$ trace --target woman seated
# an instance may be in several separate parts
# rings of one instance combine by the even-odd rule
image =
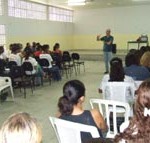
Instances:
[[[149,71],[150,73],[150,51],[146,51],[148,52],[145,52],[142,56],[140,60],[140,65],[146,67]]]
[[[122,61],[120,58],[116,57],[114,58],[110,61],[110,73],[105,75],[104,76],[100,84],[99,91],[99,93],[102,93],[102,90],[105,85],[106,82],[134,82],[134,80],[130,77],[125,75],[123,66]]]
[[[142,81],[150,77],[150,73],[148,69],[146,67],[139,65],[139,54],[137,51],[136,53],[128,54],[127,55],[125,59],[125,63],[126,67],[124,68],[125,74],[131,77],[135,80],[138,81]]]
[[[135,111],[134,115],[130,121],[128,126],[122,133],[118,134],[115,138],[115,143],[126,143],[124,142],[131,143],[150,143],[150,79],[146,80],[140,85],[140,86],[137,91],[137,97],[135,103],[135,107],[134,111]]]
[[[61,55],[62,57],[62,51],[60,49],[60,44],[59,43],[55,43],[55,44],[53,48],[53,53],[56,53]]]
[[[4,60],[5,62],[7,59],[7,57],[4,51],[4,46],[0,46],[0,59]]]
[[[21,61],[20,50],[20,46],[17,44],[12,44],[10,49],[11,51],[11,53],[8,58],[10,58],[7,60],[16,62],[17,66],[21,66]]]
[[[42,139],[42,133],[41,128],[39,124],[36,119],[32,117],[27,113],[17,113],[12,115],[11,115],[3,124],[0,130],[0,143],[41,143]]]
[[[85,98],[85,87],[83,83],[81,81],[77,80],[72,80],[65,83],[65,84],[63,88],[63,96],[61,97],[60,98],[58,102],[59,114],[60,112],[59,118],[70,121],[84,124],[94,126],[98,129],[99,132],[101,137],[103,137],[102,132],[107,130],[107,127],[103,118],[99,111],[98,111],[95,109],[90,110],[85,110],[83,109],[83,105]],[[83,142],[92,138],[89,133],[81,133],[81,138]]]
[[[30,62],[32,65],[33,69],[30,73],[30,71],[26,71],[27,76],[28,75],[32,75],[30,74],[35,75],[36,75],[35,78],[35,85],[39,85],[42,84],[42,80],[41,79],[44,75],[44,73],[42,69],[38,63],[35,59],[34,57],[33,59],[32,55],[31,57],[32,53],[31,51],[26,51],[25,53],[25,57],[23,58],[22,63],[26,62]]]
[[[41,53],[39,58],[42,59],[47,59],[48,63],[49,63],[49,67],[47,68],[49,68],[49,72],[52,73],[53,79],[57,81],[61,80],[61,77],[60,72],[58,67],[52,64],[53,62],[53,60],[50,54],[49,49],[49,45],[43,45],[42,49],[42,51],[43,49],[42,54]]]

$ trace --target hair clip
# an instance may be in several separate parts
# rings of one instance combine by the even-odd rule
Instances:
[[[149,109],[145,107],[144,110],[144,115],[145,117],[149,115],[150,117],[150,109]]]

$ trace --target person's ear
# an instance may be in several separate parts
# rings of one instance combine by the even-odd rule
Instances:
[[[79,102],[83,103],[85,100],[85,96],[81,96],[79,99]]]

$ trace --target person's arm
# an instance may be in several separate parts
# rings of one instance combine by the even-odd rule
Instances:
[[[106,39],[104,37],[106,36],[101,37],[101,35],[97,35],[97,41],[104,41]]]
[[[103,117],[100,112],[96,109],[92,109],[91,112],[93,118],[95,122],[99,129],[100,128],[103,132],[107,131],[107,126]]]
[[[107,45],[111,45],[113,42],[113,36],[112,38],[111,36],[110,41],[106,42]]]

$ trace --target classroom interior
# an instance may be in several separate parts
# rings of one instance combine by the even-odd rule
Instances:
[[[25,0],[25,2],[34,3],[46,6],[52,6],[73,11],[73,21],[71,22],[53,21],[48,19],[48,9],[47,11],[45,20],[27,18],[23,18],[10,16],[9,5],[9,0],[0,0],[1,13],[0,18],[0,24],[2,27],[0,31],[0,44],[5,46],[5,50],[8,50],[11,43],[22,43],[24,47],[27,42],[39,42],[42,44],[50,44],[50,51],[56,42],[60,43],[60,47],[62,51],[68,51],[73,52],[75,51],[81,54],[81,59],[85,61],[85,73],[81,67],[81,73],[76,76],[74,72],[71,77],[67,78],[63,76],[61,81],[52,83],[50,86],[48,82],[44,82],[43,86],[36,87],[33,93],[28,88],[27,93],[27,98],[24,100],[23,93],[14,88],[15,102],[7,101],[0,104],[0,126],[5,121],[7,117],[13,113],[23,111],[28,112],[38,119],[41,124],[43,133],[43,143],[58,143],[54,132],[50,124],[49,116],[55,116],[57,112],[57,102],[59,97],[62,96],[62,88],[65,82],[71,79],[79,79],[85,84],[86,90],[86,95],[85,108],[90,110],[89,98],[100,98],[103,96],[98,93],[98,88],[104,72],[103,52],[102,51],[103,43],[96,41],[96,35],[100,34],[104,35],[107,28],[111,28],[111,33],[114,37],[114,41],[117,45],[117,54],[113,56],[120,56],[124,61],[124,57],[128,50],[127,45],[128,41],[134,41],[143,34],[150,36],[150,21],[148,17],[150,9],[150,1],[146,1],[122,0],[120,3],[120,0],[112,1],[114,0],[108,0],[104,2],[103,0],[89,0],[85,6],[68,7],[66,4],[66,0],[58,0],[54,1],[50,0],[37,0],[31,1]],[[129,48],[138,48],[137,44],[132,44]],[[22,0],[11,0],[17,2]]]

